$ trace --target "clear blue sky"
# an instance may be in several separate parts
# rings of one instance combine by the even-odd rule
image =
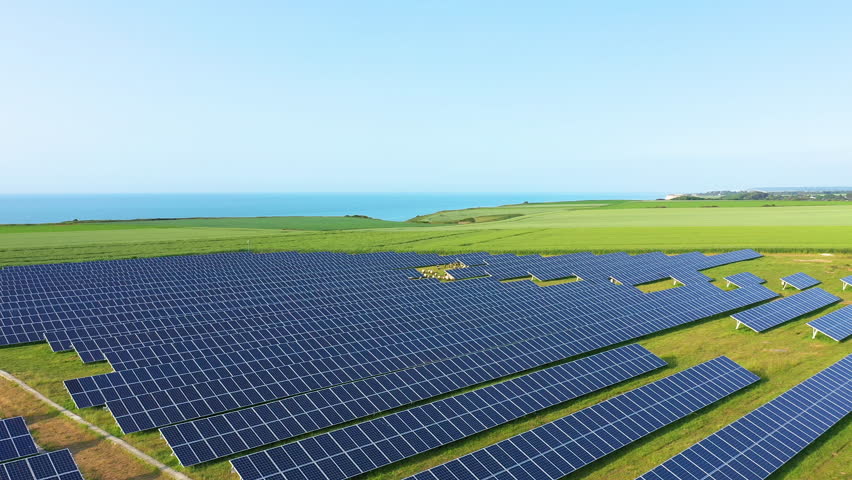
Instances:
[[[852,1],[759,1],[737,0],[616,2],[402,1],[59,1],[20,0],[2,2],[0,18],[0,193],[69,192],[517,191],[530,192],[694,191],[718,188],[850,184],[852,176]]]

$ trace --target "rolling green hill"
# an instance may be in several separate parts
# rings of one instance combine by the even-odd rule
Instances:
[[[9,265],[233,251],[328,250],[355,252],[380,251],[558,253],[578,251],[715,251],[753,248],[763,252],[783,252],[756,260],[719,267],[707,271],[723,289],[722,276],[746,270],[770,280],[769,287],[779,290],[778,278],[801,270],[825,282],[822,287],[852,303],[852,291],[841,291],[839,279],[852,271],[852,205],[833,202],[777,202],[774,207],[750,201],[706,202],[593,201],[514,205],[440,212],[404,222],[345,217],[292,217],[155,220],[0,226],[0,266]],[[527,417],[462,441],[374,472],[365,478],[384,480],[401,478],[507,437],[719,355],[726,355],[765,379],[754,386],[573,474],[570,479],[604,480],[633,478],[849,353],[848,342],[838,343],[821,336],[813,340],[804,322],[820,314],[793,321],[760,335],[745,329],[735,330],[731,318],[709,319],[641,339],[643,345],[668,360],[670,367]],[[73,353],[53,354],[45,343],[0,349],[0,365],[66,407],[74,407],[61,380],[109,371],[107,364],[83,365]],[[848,418],[772,476],[772,480],[848,479],[846,463],[852,432]],[[226,460],[188,468],[181,468],[157,431],[122,435],[108,412],[97,408],[73,411],[197,480],[232,480],[236,477]],[[648,290],[671,287],[667,281],[647,286]]]
[[[403,222],[349,217],[289,217],[180,219],[0,226],[0,265],[88,260],[233,251],[327,250],[357,252],[388,250],[446,252],[477,251],[531,253],[564,253],[587,250],[598,252],[619,251],[639,252],[657,250],[672,252],[700,250],[709,252],[749,247],[766,252],[852,252],[852,204],[837,202],[775,202],[772,208],[759,201],[656,201],[592,200],[588,201],[514,205],[440,212]]]

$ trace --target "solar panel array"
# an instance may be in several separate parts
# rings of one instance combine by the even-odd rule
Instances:
[[[237,459],[233,466],[244,479],[255,478],[261,470],[267,472],[272,458],[302,458],[304,462],[279,465],[279,472],[285,476],[299,472],[309,478],[318,464],[329,479],[347,478],[423,452],[594,391],[666,365],[663,361],[637,344],[633,344],[519,377],[514,379],[308,439]],[[164,435],[185,466],[184,456],[192,464],[200,441],[209,444],[210,437],[182,446],[176,445],[180,428],[162,430]],[[220,449],[236,450],[233,441],[221,442]],[[375,455],[376,448],[387,456]],[[369,438],[368,442],[357,441]]]
[[[84,362],[109,361],[115,372],[65,382],[78,407],[106,405],[125,433],[160,428],[183,462],[198,463],[332,427],[537,368],[683,324],[750,306],[778,296],[759,284],[727,292],[714,287],[700,270],[761,256],[751,249],[706,256],[698,252],[672,256],[656,252],[642,255],[581,253],[548,257],[478,254],[448,255],[387,252],[355,255],[327,252],[238,253],[3,268],[0,272],[0,346],[47,340],[54,351],[75,350]],[[435,265],[465,266],[448,271],[465,275],[489,274],[474,281],[440,282],[434,279],[413,280],[415,268]],[[643,294],[633,285],[666,278],[679,279],[686,287]],[[510,276],[531,276],[545,280],[578,276],[582,281],[543,288],[531,282],[500,282]]]
[[[788,285],[800,290],[804,290],[821,283],[820,281],[802,272],[800,272],[789,276],[781,278],[782,286],[785,287]]]
[[[852,305],[848,305],[840,309],[808,322],[808,325],[814,329],[814,337],[817,331],[826,335],[834,340],[839,342],[844,340],[852,334]]]
[[[737,313],[731,316],[737,321],[737,329],[741,323],[757,332],[762,332],[781,324],[840,301],[840,298],[819,288],[815,288]]]
[[[27,427],[23,417],[12,417],[14,418],[0,419],[0,462],[36,454],[38,453],[38,449],[35,444],[34,440]]]
[[[729,286],[732,284],[741,287],[766,283],[766,280],[761,278],[756,275],[749,272],[742,272],[737,274],[731,275],[724,278],[727,282]]]
[[[572,340],[569,335],[556,336],[552,339],[513,345],[349,384],[339,386],[227,414],[223,418],[213,417],[162,429],[165,437],[176,440],[176,445],[197,440],[203,436],[227,436],[246,432],[243,441],[248,445],[255,445],[259,438],[265,443],[271,443],[423,399],[542,365],[637,336],[688,321],[691,317],[677,318],[673,316],[641,324],[630,320],[600,325],[613,330],[602,334],[593,325],[588,328],[594,332]],[[172,429],[181,431],[180,435],[170,436]],[[718,308],[725,309],[731,308],[721,303]]]
[[[65,449],[57,451],[45,453],[6,463],[0,464],[0,480],[84,480],[69,450]]]
[[[757,381],[758,377],[726,357],[719,357],[610,399],[433,468],[411,477],[415,480],[439,480],[458,479],[473,480],[521,478],[530,479],[558,479],[612,452],[721,399]],[[252,480],[277,477],[253,477]]]
[[[733,478],[755,480],[765,479],[852,411],[852,356],[848,356],[794,387],[773,400],[703,440],[640,477],[639,480],[691,480]]]

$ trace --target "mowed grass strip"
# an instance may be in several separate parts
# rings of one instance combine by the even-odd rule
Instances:
[[[574,412],[580,409],[720,355],[726,355],[763,377],[761,382],[726,400],[605,458],[576,473],[568,478],[603,480],[632,479],[829,365],[850,352],[849,342],[838,343],[823,336],[811,340],[811,329],[804,324],[810,319],[841,307],[836,305],[816,314],[790,322],[760,335],[746,329],[734,330],[735,321],[728,317],[706,320],[642,339],[640,343],[669,362],[670,367],[575,401],[567,403],[375,472],[365,478],[389,480],[401,478]],[[0,365],[49,397],[113,434],[121,435],[111,415],[103,409],[75,410],[62,380],[106,372],[110,369],[106,363],[83,365],[74,353],[53,354],[45,343],[22,346],[0,348]],[[802,271],[824,282],[821,287],[842,297],[845,303],[852,303],[852,291],[842,292],[839,279],[852,272],[852,255],[781,254],[704,271],[725,288],[722,277],[747,270],[769,280],[768,287],[780,292],[780,277]],[[848,461],[852,439],[852,428],[848,420],[835,428],[771,478],[775,480],[848,479]],[[180,467],[157,430],[123,436],[125,440],[161,461],[199,480],[236,480],[226,460],[189,468]],[[668,281],[648,285],[650,290],[670,288]],[[796,294],[791,290],[785,290],[784,295]]]

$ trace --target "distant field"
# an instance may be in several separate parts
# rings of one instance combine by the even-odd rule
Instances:
[[[301,217],[225,218],[0,226],[0,265],[92,260],[248,250],[275,251],[287,250],[364,252],[390,250],[452,253],[466,251],[537,253],[564,253],[588,250],[599,252],[618,251],[641,252],[657,250],[676,252],[700,250],[709,252],[749,247],[766,252],[852,252],[852,204],[833,202],[773,202],[776,207],[763,207],[764,202],[744,201],[593,201],[514,205],[443,212],[416,218],[418,222],[433,221],[437,223],[394,222],[347,217]]]
[[[501,207],[469,208],[461,210],[448,210],[413,218],[414,221],[432,223],[453,223],[466,219],[502,215],[520,215],[537,217],[541,214],[546,217],[553,215],[579,215],[581,210],[588,215],[600,214],[602,210],[627,210],[648,209],[635,217],[631,216],[638,212],[624,212],[623,216],[615,215],[611,219],[627,218],[642,223],[645,219],[668,218],[664,215],[678,215],[660,211],[672,209],[677,210],[684,209],[688,210],[701,209],[695,212],[698,220],[712,215],[712,211],[721,209],[738,208],[753,210],[756,214],[774,217],[782,215],[768,213],[770,209],[783,208],[785,213],[788,207],[834,207],[842,209],[852,207],[852,203],[845,202],[797,201],[721,200],[685,200],[679,201],[649,200],[586,200],[577,202],[530,203],[517,205],[506,205]],[[726,212],[721,214],[723,218],[735,219],[744,212]],[[830,213],[820,212],[818,221],[833,221]],[[852,213],[852,209],[842,211]],[[555,218],[551,220],[557,221],[561,219]]]
[[[594,201],[533,204],[444,212],[418,218],[436,223],[411,223],[339,217],[230,218],[0,226],[0,266],[247,250],[262,252],[287,250],[367,252],[392,250],[448,253],[470,251],[554,254],[588,250],[642,252],[660,250],[672,253],[697,250],[708,252],[752,248],[765,252],[785,252],[762,259],[718,268],[706,272],[715,277],[748,270],[772,281],[768,286],[777,290],[779,277],[802,270],[826,282],[823,287],[852,303],[852,291],[841,292],[838,280],[852,271],[852,205],[823,202],[776,202],[776,207],[763,207],[764,202],[652,202]],[[568,479],[601,480],[631,479],[850,352],[847,341],[839,344],[823,337],[812,340],[804,318],[759,335],[747,330],[734,331],[731,318],[707,320],[647,338],[640,342],[669,362],[671,367],[563,405],[379,471],[365,478],[384,480],[400,478],[667,375],[724,353],[765,379],[729,399],[606,458],[573,475]],[[73,407],[61,380],[107,371],[106,364],[83,365],[75,355],[50,353],[48,346],[42,344],[0,349],[0,367],[18,376],[63,405]],[[770,479],[774,480],[849,479],[847,465],[852,429],[848,418]],[[179,467],[157,431],[123,437],[156,458],[200,480],[235,480],[227,461],[185,469]],[[114,434],[121,435],[109,413],[99,408],[76,412]],[[455,222],[474,219],[460,226]],[[662,283],[647,288],[664,288]]]
[[[0,233],[59,232],[114,230],[149,228],[177,228],[198,227],[221,228],[258,229],[315,230],[336,230],[422,226],[422,225],[368,218],[350,217],[314,217],[294,216],[292,217],[252,217],[202,218],[118,221],[98,222],[73,222],[37,225],[0,225]]]

